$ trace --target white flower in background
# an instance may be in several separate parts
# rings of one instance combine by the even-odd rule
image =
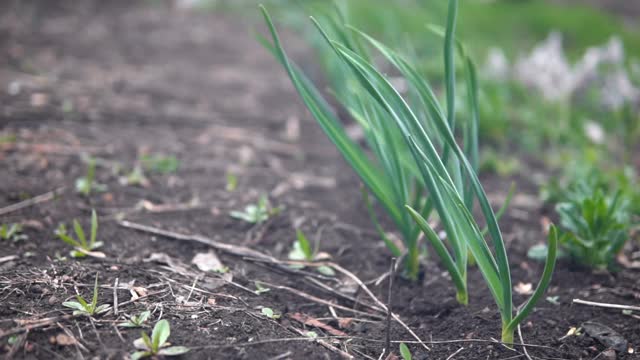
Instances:
[[[595,87],[600,95],[600,104],[611,110],[618,110],[626,103],[640,103],[640,89],[634,86],[624,66],[625,56],[623,44],[620,38],[614,36],[604,45],[587,49],[582,58],[573,66],[569,63],[562,47],[562,35],[554,31],[527,55],[519,58],[511,70],[502,50],[494,48],[490,49],[485,67],[485,73],[493,79],[504,80],[512,72],[515,79],[525,85],[537,90],[548,100],[567,100],[581,90]]]
[[[601,101],[604,106],[612,110],[617,110],[623,107],[627,103],[632,103],[640,101],[640,90],[633,85],[627,73],[624,69],[620,68],[606,75],[603,81],[601,92]]]
[[[592,121],[587,121],[584,126],[585,135],[595,144],[602,144],[604,141],[605,134],[603,129],[599,123]]]
[[[575,76],[581,83],[589,80],[595,77],[598,73],[599,68],[603,65],[622,66],[624,62],[624,50],[622,42],[619,38],[614,36],[605,44],[599,47],[594,47],[588,48],[580,61],[575,66],[573,71]]]
[[[562,48],[562,37],[560,33],[553,32],[526,57],[522,57],[516,62],[514,71],[515,78],[519,81],[528,86],[538,89],[546,99],[551,100],[563,99],[569,97],[575,88],[575,79],[570,65]]]
[[[505,80],[508,78],[510,71],[510,67],[509,62],[504,52],[501,48],[493,47],[488,50],[487,60],[484,71],[490,78],[500,80]]]

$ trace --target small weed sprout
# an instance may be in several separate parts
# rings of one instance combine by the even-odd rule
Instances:
[[[257,281],[253,282],[255,283],[256,290],[253,292],[257,295],[259,295],[263,293],[269,292],[271,289],[264,286],[263,285],[261,282]]]
[[[75,187],[76,191],[80,193],[85,196],[89,196],[92,191],[103,192],[107,190],[106,185],[95,182],[96,159],[92,158],[88,158],[88,163],[87,172],[84,177],[76,178]]]
[[[179,160],[175,156],[171,155],[167,156],[159,154],[153,155],[144,155],[139,159],[145,169],[162,174],[176,173],[179,167]]]
[[[261,313],[265,316],[271,319],[275,320],[280,318],[281,316],[281,315],[274,312],[274,310],[268,307],[264,307],[261,309]]]
[[[11,224],[3,224],[0,228],[0,239],[5,240],[10,240],[14,242],[20,241],[28,238],[28,236],[22,233],[22,225],[15,223]]]
[[[123,327],[130,328],[143,327],[145,322],[147,321],[151,314],[151,312],[149,311],[144,311],[138,315],[134,315],[129,318],[129,320],[123,323],[118,324],[118,326]]]
[[[168,321],[163,319],[157,322],[152,331],[151,337],[144,332],[142,332],[142,337],[134,341],[134,345],[139,351],[134,352],[131,356],[131,360],[135,360],[148,357],[177,356],[187,353],[190,349],[183,346],[171,346],[167,341],[170,335],[170,325]]]
[[[235,174],[231,173],[227,173],[226,178],[226,191],[229,192],[233,192],[237,187],[238,182],[238,178]]]
[[[272,207],[267,197],[267,196],[262,195],[259,200],[258,203],[254,204],[247,205],[243,211],[231,211],[230,214],[232,217],[243,220],[250,223],[256,224],[261,223],[269,219],[269,217],[277,215],[281,209],[278,207]]]
[[[399,348],[400,354],[403,360],[412,360],[412,355],[409,348],[408,347],[405,343],[400,343]]]
[[[122,185],[135,186],[140,186],[145,187],[149,186],[149,180],[145,175],[143,170],[141,166],[136,165],[131,171],[123,177],[120,178],[120,182]]]
[[[70,254],[72,257],[77,258],[84,257],[96,249],[102,246],[104,242],[96,241],[98,226],[98,218],[95,210],[92,210],[90,236],[88,242],[86,236],[79,222],[75,218],[73,221],[73,225],[76,238],[72,237],[72,235],[68,234],[66,226],[63,222],[59,225],[54,234],[64,242],[74,247]]]
[[[96,274],[92,300],[89,304],[81,295],[76,295],[77,302],[73,301],[64,302],[62,305],[66,307],[74,310],[72,315],[84,315],[91,316],[104,313],[111,309],[109,304],[98,305],[98,274]]]
[[[7,344],[9,345],[13,345],[17,343],[19,338],[17,335],[11,335],[7,340]]]
[[[569,255],[572,259],[584,265],[596,268],[607,268],[614,264],[616,255],[621,251],[629,237],[629,230],[631,226],[631,216],[627,199],[623,197],[621,192],[617,192],[614,196],[607,196],[602,188],[594,189],[585,183],[580,183],[570,193],[567,201],[556,204],[556,210],[560,217],[561,231],[560,244],[565,253]]]
[[[330,256],[326,253],[318,252],[319,245],[317,243],[314,249],[304,233],[300,230],[296,230],[297,240],[294,242],[292,250],[288,254],[288,259],[295,261],[306,261],[310,262],[328,259]],[[331,267],[322,265],[316,268],[317,271],[326,276],[334,276],[335,272]],[[298,268],[302,268],[305,266],[296,264],[292,267]]]

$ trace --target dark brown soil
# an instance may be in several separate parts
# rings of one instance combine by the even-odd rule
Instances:
[[[316,359],[339,358],[339,354],[299,334],[312,330],[322,337],[330,333],[291,319],[296,312],[319,319],[349,337],[323,341],[358,358],[378,359],[384,347],[386,323],[363,315],[338,322],[328,307],[281,288],[286,286],[364,313],[368,309],[313,286],[308,279],[218,251],[233,277],[233,284],[220,284],[217,275],[201,273],[190,262],[195,255],[210,250],[206,245],[151,235],[119,226],[118,218],[187,234],[200,234],[224,243],[247,246],[285,260],[298,228],[321,241],[321,250],[366,282],[385,273],[391,259],[372,230],[361,200],[358,181],[298,101],[283,71],[250,35],[249,26],[229,16],[178,11],[146,2],[133,6],[125,2],[54,2],[8,1],[0,5],[0,165],[0,208],[63,186],[67,189],[58,198],[0,216],[0,223],[23,222],[28,240],[0,243],[0,258],[15,255],[16,259],[0,261],[0,352],[17,358],[121,358],[134,351],[132,341],[140,336],[139,330],[116,329],[115,324],[146,309],[153,312],[152,323],[161,317],[171,322],[171,343],[192,347],[188,359]],[[398,278],[393,287],[393,309],[421,339],[432,341],[430,352],[415,344],[410,345],[416,359],[448,359],[493,359],[524,358],[521,346],[512,351],[490,340],[499,337],[499,315],[478,271],[470,270],[471,302],[467,308],[456,304],[449,279],[435,259],[429,258],[419,284]],[[557,297],[558,305],[544,299],[522,327],[523,336],[532,358],[575,359],[604,358],[605,347],[586,335],[564,337],[570,329],[588,321],[598,321],[621,333],[637,353],[640,342],[640,320],[613,310],[571,304],[574,298],[622,304],[638,304],[640,296],[639,270],[625,269],[615,273],[595,273],[560,261],[548,296]],[[525,258],[527,248],[542,240],[543,207],[537,199],[535,179],[545,176],[540,167],[526,161],[514,179],[500,179],[490,174],[483,176],[492,198],[498,205],[511,180],[516,180],[520,191],[502,223],[509,245],[514,283],[536,283],[542,266]],[[87,227],[91,207],[100,214],[99,238],[105,242],[106,259],[68,257],[69,248],[52,234],[58,223],[78,218]],[[111,312],[92,321],[85,317],[61,318],[24,332],[37,319],[58,317],[71,313],[60,305],[78,293],[89,298],[95,274],[99,273],[101,304],[114,304],[113,284],[118,280],[119,315]],[[142,153],[174,154],[180,161],[176,174],[147,173],[150,183],[146,187],[121,185],[113,170],[118,165],[129,171]],[[256,227],[229,216],[229,212],[256,202],[261,194],[270,194],[273,204],[283,207],[281,214]],[[98,157],[97,180],[109,189],[85,198],[73,191],[74,181],[86,172],[82,154]],[[154,253],[163,253],[188,268],[180,274],[148,258]],[[313,58],[293,36],[287,43],[294,57],[307,64]],[[391,328],[391,340],[415,340],[395,322]],[[226,190],[226,173],[238,175],[238,188],[232,192]],[[369,286],[378,298],[386,299],[387,282]],[[261,307],[270,307],[283,316],[275,321],[261,314]],[[258,296],[252,292],[258,280],[272,289]],[[77,344],[64,346],[56,335],[73,336]],[[149,296],[130,303],[132,287]],[[355,314],[335,308],[338,317],[351,318]],[[372,302],[361,291],[358,302]],[[527,298],[516,294],[516,305]],[[619,359],[635,358],[620,352]]]

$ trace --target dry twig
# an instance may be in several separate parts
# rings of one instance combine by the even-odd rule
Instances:
[[[578,299],[573,299],[573,303],[590,306],[608,308],[624,310],[639,311],[640,311],[640,306],[623,305],[619,304],[605,303],[589,301]]]
[[[2,208],[0,208],[0,215],[5,215],[12,212],[34,205],[48,201],[63,193],[66,188],[64,186],[48,192],[34,197]]]

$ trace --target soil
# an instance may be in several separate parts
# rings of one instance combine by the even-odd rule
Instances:
[[[191,262],[195,255],[212,250],[205,244],[153,235],[120,226],[121,219],[186,234],[199,234],[219,242],[246,247],[285,260],[299,227],[312,239],[320,239],[320,250],[364,281],[374,280],[386,272],[391,259],[373,230],[359,195],[359,182],[299,101],[282,69],[250,35],[250,25],[226,15],[183,11],[149,2],[108,1],[7,1],[0,5],[0,161],[3,170],[0,185],[0,208],[64,186],[60,196],[0,216],[0,223],[22,223],[28,239],[0,243],[0,352],[11,358],[123,358],[134,351],[133,343],[141,330],[115,327],[129,316],[151,310],[151,324],[163,317],[171,322],[171,344],[191,347],[187,359],[340,359],[340,350],[358,358],[377,359],[383,351],[387,325],[364,305],[373,301],[358,290],[355,303],[313,285],[309,277],[283,271],[271,265],[217,250],[221,262],[230,270],[225,274],[202,273]],[[450,280],[434,257],[427,258],[422,278],[416,284],[397,276],[393,285],[392,308],[421,339],[430,341],[428,352],[395,321],[390,328],[390,339],[407,341],[416,359],[492,359],[525,358],[522,346],[511,350],[491,340],[499,337],[499,315],[477,269],[469,271],[470,305],[464,308],[455,302]],[[559,261],[550,290],[521,328],[532,358],[551,359],[588,359],[611,356],[606,347],[585,334],[565,337],[570,329],[591,320],[610,327],[629,341],[629,349],[617,354],[620,359],[636,358],[627,352],[640,350],[640,320],[616,310],[571,304],[574,298],[619,304],[638,304],[640,297],[640,271],[625,267],[615,273],[595,272]],[[507,238],[514,283],[535,284],[543,266],[526,258],[527,248],[544,240],[542,224],[548,211],[538,200],[536,183],[546,176],[540,164],[524,157],[520,172],[509,179],[482,174],[491,199],[498,207],[511,181],[516,181],[519,192],[501,223]],[[106,258],[71,259],[68,246],[54,236],[56,225],[76,219],[87,229],[92,207],[100,216],[99,238]],[[179,161],[178,171],[166,174],[146,170],[147,186],[122,185],[120,179],[138,163],[142,154],[175,155]],[[119,309],[94,318],[73,315],[61,305],[79,293],[89,299],[96,273],[100,280],[99,304],[119,305]],[[263,193],[282,211],[263,224],[253,225],[229,216],[229,212],[258,201]],[[98,158],[96,180],[109,190],[84,197],[74,190],[74,180],[86,174],[86,155]],[[293,34],[285,34],[291,55],[301,63],[312,64],[312,55]],[[354,288],[341,276],[321,282],[346,292]],[[368,285],[378,299],[387,299],[388,281]],[[293,319],[300,313],[327,324],[317,327]],[[227,173],[238,176],[237,190],[227,191]],[[269,307],[282,317],[273,320],[262,314],[262,307]],[[270,291],[255,294],[257,280]],[[337,305],[330,307],[317,302],[319,297]],[[527,296],[515,295],[514,304],[521,304]],[[307,337],[308,330],[320,336],[315,340]],[[346,337],[327,338],[343,331]]]

